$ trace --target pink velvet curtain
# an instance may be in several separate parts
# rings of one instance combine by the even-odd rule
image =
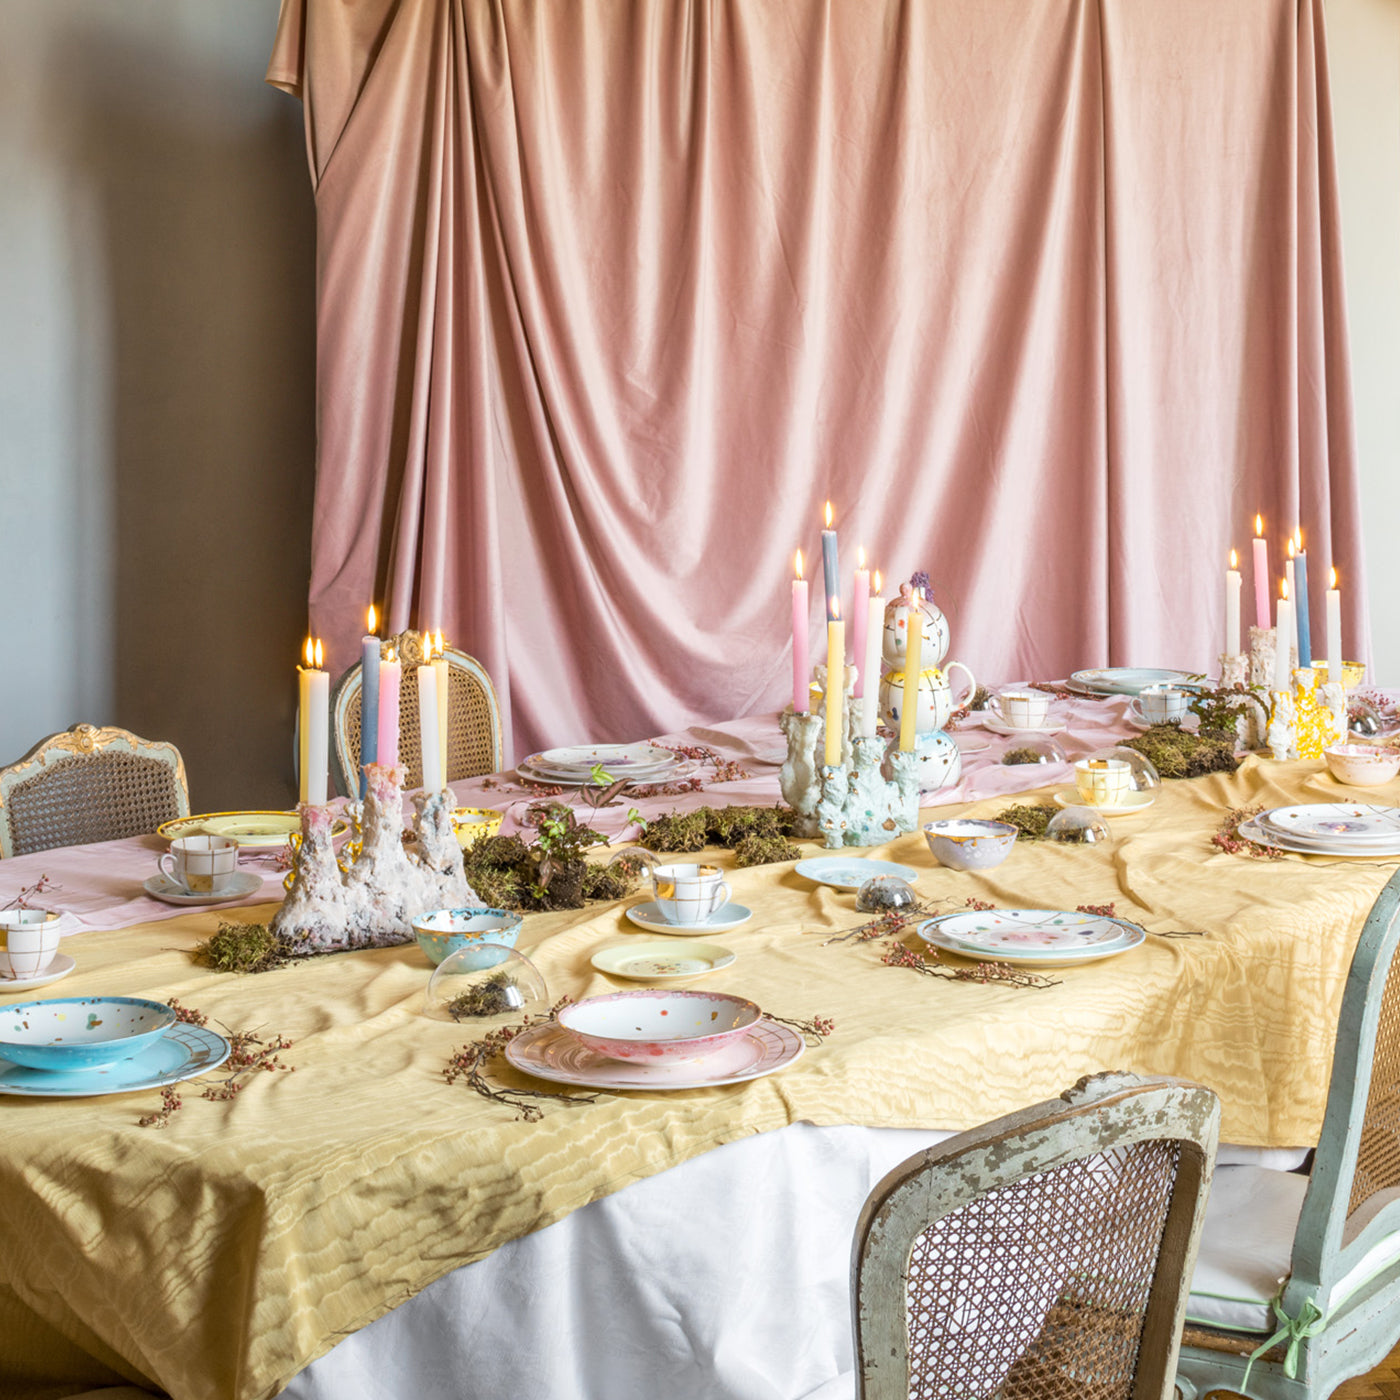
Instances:
[[[1111,663],[1212,668],[1223,641],[1224,568],[1234,545],[1247,575],[1254,513],[1263,512],[1277,564],[1286,530],[1303,525],[1318,620],[1329,562],[1342,572],[1349,654],[1366,651],[1359,522],[1321,0],[285,0],[269,78],[302,97],[319,220],[319,454],[310,614],[337,667],[350,664],[367,602],[386,599],[391,626],[439,627],[491,669],[514,724],[515,747],[642,735],[780,706],[790,691],[789,587],[794,548],[815,559],[823,500],[835,503],[847,581],[861,543],[889,581],[925,568],[953,629],[953,652],[989,683]]]

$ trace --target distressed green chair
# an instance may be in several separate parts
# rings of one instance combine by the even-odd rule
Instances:
[[[448,781],[499,771],[503,766],[503,729],[499,701],[487,671],[474,657],[448,646],[443,653],[448,665]],[[336,778],[341,794],[359,795],[362,669],[358,662],[338,680],[331,698],[331,725]],[[422,785],[418,693],[413,668],[423,660],[421,634],[409,632],[390,638],[404,667],[400,695],[400,765],[405,771],[405,784],[408,791]]]
[[[857,1392],[861,1400],[934,1400],[1165,1400],[1171,1393],[1187,1288],[1209,1190],[1219,1130],[1219,1101],[1208,1089],[1175,1081],[1109,1073],[1085,1080],[1067,1094],[958,1136],[908,1159],[881,1181],[865,1204],[857,1227],[853,1259]]]
[[[173,744],[142,739],[126,730],[79,724],[67,731],[49,736],[17,762],[0,770],[0,856],[10,857],[67,845],[87,844],[154,832],[163,823],[190,813],[184,761]]]
[[[1394,955],[1400,938],[1400,879],[1398,874],[1382,890],[1363,929],[1345,986],[1324,1122],[1310,1176],[1246,1166],[1224,1168],[1217,1173],[1192,1290],[1178,1372],[1178,1390],[1188,1400],[1218,1388],[1261,1400],[1309,1400],[1329,1396],[1343,1381],[1375,1367],[1400,1338],[1400,964]]]

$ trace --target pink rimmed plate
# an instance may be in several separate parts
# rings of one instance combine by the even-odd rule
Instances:
[[[516,1068],[543,1080],[592,1089],[669,1091],[717,1087],[757,1079],[786,1067],[801,1056],[805,1047],[801,1035],[786,1026],[763,1019],[735,1042],[702,1059],[671,1064],[631,1062],[608,1058],[584,1046],[553,1020],[526,1030],[505,1045],[505,1056]]]

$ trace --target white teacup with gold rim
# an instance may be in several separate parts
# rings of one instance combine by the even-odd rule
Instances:
[[[1016,729],[1038,729],[1044,727],[1049,714],[1051,697],[1044,692],[1020,688],[1009,688],[998,691],[989,703],[989,707],[1008,727]]]
[[[169,851],[159,858],[158,867],[168,879],[187,894],[219,894],[225,892],[238,873],[238,842],[227,837],[214,835],[193,835],[173,840]]]
[[[652,865],[650,871],[656,907],[663,920],[679,926],[692,926],[703,924],[731,899],[731,891],[719,867],[707,864],[687,863],[674,863],[665,865]]]
[[[1186,717],[1191,696],[1187,692],[1168,685],[1145,687],[1138,695],[1138,706],[1144,720],[1150,724],[1179,723]]]
[[[1082,799],[1091,806],[1120,806],[1133,789],[1132,769],[1128,762],[1116,759],[1092,758],[1078,761],[1075,765],[1076,786]]]
[[[11,980],[37,977],[47,969],[58,951],[60,915],[41,909],[13,909],[0,911],[0,979]]]

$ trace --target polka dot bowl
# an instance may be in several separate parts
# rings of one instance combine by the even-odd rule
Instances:
[[[608,1058],[633,1061],[668,1062],[698,1059],[745,1035],[761,1018],[762,1012],[755,1003],[730,994],[675,990],[639,990],[594,997],[562,1008],[556,1016],[559,1024],[587,1047]]]
[[[99,1069],[139,1055],[167,1033],[178,1019],[172,1007],[155,1001],[124,997],[67,997],[0,1007],[0,1058],[34,1069],[65,1072]]]

